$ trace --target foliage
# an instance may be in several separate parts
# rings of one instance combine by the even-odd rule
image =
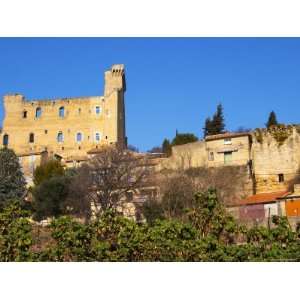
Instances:
[[[263,133],[261,129],[259,128],[258,128],[254,131],[254,135],[255,137],[257,142],[261,144],[263,143]]]
[[[163,153],[162,147],[156,146],[147,151],[149,153]]]
[[[172,147],[170,141],[168,139],[164,139],[163,143],[162,144],[162,152],[166,154],[168,156],[170,156],[172,152]]]
[[[268,119],[267,123],[265,124],[267,128],[270,128],[272,126],[277,126],[278,124],[277,118],[275,113],[276,112],[272,111],[271,112]]]
[[[41,220],[50,217],[57,217],[67,212],[67,205],[66,201],[68,195],[70,182],[69,177],[65,176],[52,176],[50,179],[42,181],[37,187],[33,188],[32,192],[34,197],[33,205],[34,211],[34,219]]]
[[[0,214],[0,261],[30,261],[32,256],[30,252],[30,247],[32,244],[32,230],[31,225],[27,218],[28,216],[28,212],[21,209],[19,202],[13,201],[10,205],[4,208],[4,209]]]
[[[77,199],[86,203],[86,207],[93,205],[95,215],[98,216],[104,211],[108,209],[117,209],[126,201],[125,197],[128,192],[132,192],[142,186],[146,186],[150,177],[151,170],[147,166],[147,160],[142,156],[137,155],[129,151],[125,151],[115,147],[105,147],[95,156],[88,163],[83,165],[78,169],[78,173],[75,177],[72,183],[71,189],[73,192],[74,198],[77,194]]]
[[[155,199],[153,199],[149,201],[145,201],[142,206],[142,214],[149,224],[153,224],[156,220],[163,219],[164,217],[164,213],[162,209],[162,203]]]
[[[275,139],[278,145],[278,146],[282,146],[287,139],[292,135],[294,126],[292,125],[279,124],[277,125],[273,125],[269,127],[266,129],[256,129],[254,132],[255,137],[257,141],[258,142],[262,144],[263,142],[263,136],[269,134]]]
[[[280,124],[278,125],[269,127],[268,130],[268,131],[277,142],[279,146],[283,145],[286,140],[292,135],[293,131],[293,126],[289,125]]]
[[[222,104],[220,104],[217,106],[217,110],[215,113],[212,118],[208,118],[205,120],[205,124],[203,129],[203,133],[204,137],[208,136],[209,135],[213,135],[223,133],[225,128],[224,117],[223,112],[223,108]]]
[[[12,200],[20,200],[24,198],[26,191],[26,183],[17,157],[13,150],[6,148],[2,148],[0,151],[0,208],[3,207]]]
[[[64,173],[64,169],[60,162],[57,160],[51,160],[39,166],[34,170],[33,179],[34,184],[37,186],[49,179],[56,176],[62,176]]]
[[[138,147],[137,147],[133,145],[129,145],[128,144],[127,149],[133,152],[139,152],[139,151]]]
[[[258,225],[248,229],[238,224],[233,217],[227,214],[223,204],[219,201],[215,191],[211,189],[195,195],[194,207],[187,211],[187,220],[169,219],[157,220],[150,223],[137,223],[120,215],[114,210],[107,210],[98,218],[86,224],[67,216],[56,218],[45,230],[49,233],[47,243],[37,251],[34,227],[39,225],[32,226],[27,218],[27,212],[23,211],[18,203],[13,203],[0,214],[0,261],[7,261],[296,261],[300,260],[299,225],[296,232],[292,231],[287,218],[274,216],[272,220],[273,224],[270,229]]]
[[[172,141],[172,146],[181,145],[189,143],[198,141],[198,139],[194,134],[190,133],[177,133],[173,140]]]

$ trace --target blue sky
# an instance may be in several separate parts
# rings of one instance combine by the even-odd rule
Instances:
[[[164,137],[173,138],[176,129],[180,132],[191,132],[201,137],[205,118],[213,114],[218,103],[223,103],[227,130],[234,130],[241,126],[252,128],[263,127],[270,111],[274,109],[280,122],[291,123],[300,123],[300,38],[112,38],[0,38],[0,94],[1,98],[0,115],[1,125],[3,117],[2,96],[7,93],[23,93],[27,99],[97,95],[103,95],[104,71],[115,63],[124,63],[126,68],[127,90],[125,98],[126,104],[126,122],[128,141],[142,150],[147,150],[161,143]]]

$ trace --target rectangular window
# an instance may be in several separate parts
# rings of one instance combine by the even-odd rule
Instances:
[[[211,161],[215,160],[214,159],[214,152],[209,152],[208,160]]]
[[[230,164],[232,160],[232,152],[225,152],[224,155],[224,164]]]
[[[279,182],[284,182],[284,174],[280,173],[282,174],[278,174],[278,178]]]
[[[101,113],[101,109],[100,106],[96,106],[95,109],[96,114],[99,115]]]
[[[95,141],[98,142],[100,141],[101,137],[100,138],[100,133],[98,132],[96,133],[95,134]]]
[[[231,145],[232,144],[231,139],[232,138],[225,138],[224,141],[224,145]]]

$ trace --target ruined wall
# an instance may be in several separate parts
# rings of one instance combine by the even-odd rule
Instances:
[[[105,72],[105,83],[104,96],[83,97],[48,100],[26,100],[24,96],[17,94],[4,96],[4,102],[5,114],[1,139],[1,144],[3,144],[4,135],[8,135],[8,147],[13,149],[17,154],[35,152],[47,150],[50,154],[52,152],[58,154],[64,158],[71,156],[80,156],[85,155],[88,150],[98,147],[98,145],[117,143],[124,147],[125,141],[125,113],[124,102],[125,82],[124,65],[114,65],[111,70]],[[64,136],[61,140],[57,139],[60,133]],[[34,139],[30,139],[30,135],[34,135]],[[63,116],[60,112],[64,111]]]
[[[260,129],[253,132],[253,143],[251,153],[253,164],[253,171],[255,175],[256,185],[256,192],[259,193],[264,192],[286,190],[288,187],[289,181],[294,178],[298,172],[300,164],[300,137],[296,127],[290,126],[279,126],[270,130],[264,129]]]
[[[182,145],[174,146],[172,148],[172,155],[168,158],[163,159],[159,165],[157,169],[187,169],[193,167],[198,167],[207,166],[207,157],[206,146],[204,141],[198,141],[196,142],[190,143]]]

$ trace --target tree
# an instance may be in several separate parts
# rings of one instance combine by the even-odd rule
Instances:
[[[135,152],[139,152],[139,150],[136,146],[132,145],[128,145],[127,148],[129,150]]]
[[[34,171],[33,177],[33,181],[36,186],[40,185],[44,181],[56,176],[62,176],[64,173],[64,169],[60,162],[57,160],[51,160],[37,167]]]
[[[156,146],[151,149],[146,152],[150,153],[162,153],[163,152],[162,147]]]
[[[170,141],[168,139],[164,139],[164,140],[162,144],[162,152],[166,154],[168,156],[170,156],[172,151],[172,147]]]
[[[204,129],[204,137],[208,135],[211,135],[220,134],[224,132],[225,126],[224,119],[222,103],[217,106],[217,110],[213,116],[213,118],[212,119],[208,118],[206,119]]]
[[[21,169],[18,158],[12,149],[4,148],[0,150],[0,207],[2,207],[12,200],[21,200],[25,197],[26,191],[26,182]]]
[[[210,117],[206,118],[205,123],[205,125],[203,129],[203,136],[206,137],[206,136],[211,134],[212,130],[212,122],[210,118],[208,118]]]
[[[274,126],[278,125],[278,123],[276,115],[274,111],[271,111],[271,112],[268,119],[267,123],[265,124],[267,128],[271,128],[269,127]]]
[[[79,168],[77,180],[75,179],[73,190],[76,190],[76,185],[85,194],[81,196],[79,191],[78,194],[91,204],[92,204],[96,216],[99,216],[102,212],[110,209],[115,210],[120,207],[126,200],[126,194],[129,192],[133,192],[147,183],[148,176],[150,172],[147,168],[145,159],[141,156],[128,151],[113,147],[104,147],[102,151],[91,159],[88,163],[83,165]]]
[[[240,126],[233,132],[240,133],[245,133],[243,132],[248,133],[249,132],[250,133],[252,129],[251,128],[243,127],[245,126]]]
[[[48,217],[57,217],[67,213],[67,206],[66,200],[68,195],[70,180],[67,176],[54,176],[44,181],[32,190],[34,198],[33,204],[34,212],[34,219],[39,220],[44,219]]]
[[[198,141],[198,139],[194,134],[190,133],[176,133],[176,135],[172,141],[172,146],[179,145],[181,145],[189,143]]]

